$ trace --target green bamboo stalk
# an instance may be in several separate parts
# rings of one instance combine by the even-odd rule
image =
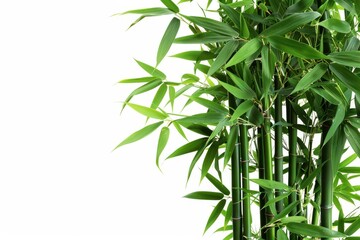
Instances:
[[[282,145],[283,133],[282,127],[279,123],[279,125],[275,126],[275,159],[274,163],[275,167],[275,180],[279,182],[283,182],[283,143]],[[282,95],[278,94],[275,100],[275,123],[278,123],[282,121]],[[275,90],[278,91],[281,89],[281,84],[280,80],[278,76],[275,76]],[[276,203],[276,209],[279,214],[283,209],[283,200],[281,200]],[[278,197],[282,195],[282,191],[280,190],[276,190],[275,192],[275,196]]]
[[[262,128],[258,128],[257,149],[258,157],[258,161],[259,179],[263,179],[265,178],[264,167],[264,155],[263,140],[262,142],[263,136],[263,130]],[[265,189],[260,186],[259,185],[259,190],[260,194],[259,199],[260,215],[260,219],[261,235],[262,239],[266,239],[266,228],[265,230],[266,222],[266,212],[264,207],[266,203],[266,198]]]
[[[314,194],[315,194],[314,198],[314,202],[319,205],[320,203],[320,196],[321,198],[320,191],[320,185],[318,181],[316,181],[314,188]],[[319,213],[318,209],[314,207],[313,209],[312,218],[312,224],[314,225],[318,225],[319,223]]]
[[[250,190],[249,173],[249,155],[248,134],[248,130],[246,126],[245,125],[241,125],[239,126],[240,130],[240,139],[242,166],[241,165],[242,175],[242,186],[244,190],[242,191],[243,207],[243,238],[247,239],[251,239],[251,213],[250,194],[246,190]]]
[[[264,157],[264,171],[265,179],[269,180],[273,180],[273,173],[272,154],[271,133],[270,131],[271,127],[269,109],[270,105],[269,104],[269,97],[265,96],[264,100],[263,98],[264,117],[263,132],[262,130],[263,135],[263,139]],[[266,231],[266,239],[275,239],[275,228],[271,225]],[[267,223],[268,223],[272,220],[274,216],[271,210],[271,206],[270,206],[266,208],[266,213]],[[273,199],[274,198],[274,194],[272,190],[267,190],[266,193],[266,200],[269,201]],[[274,208],[275,210],[275,205]]]
[[[241,190],[240,179],[240,160],[239,162],[240,154],[238,145],[239,143],[238,137],[235,143],[236,145],[233,153],[231,159],[231,168],[232,190],[232,197],[233,211],[232,215],[233,229],[233,240],[241,240],[241,203],[241,193],[240,188]],[[236,101],[234,97],[230,93],[229,98],[230,113],[231,115],[236,107]],[[230,128],[235,128],[237,133],[239,130],[238,125],[234,125]]]

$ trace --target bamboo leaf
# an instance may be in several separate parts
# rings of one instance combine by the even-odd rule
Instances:
[[[241,116],[249,111],[253,106],[253,102],[251,100],[247,100],[239,104],[239,105],[236,109],[232,115],[230,120],[228,121],[232,122],[236,120]]]
[[[307,9],[310,8],[314,1],[315,0],[301,0],[288,7],[285,13],[287,15],[302,12]]]
[[[242,85],[242,88],[236,87],[224,82],[219,81],[220,84],[230,93],[234,96],[240,99],[252,99],[256,96],[252,89],[248,87],[248,86],[243,80],[240,84]]]
[[[321,167],[317,167],[308,177],[304,178],[303,182],[302,180],[300,184],[300,189],[304,189],[310,185],[317,176],[319,176],[321,169]]]
[[[278,214],[269,222],[270,224],[273,223],[278,220],[284,217],[290,213],[295,207],[296,209],[297,204],[300,204],[296,201],[294,202],[293,202],[286,207]]]
[[[233,210],[232,212],[233,206],[232,201],[230,201],[227,208],[226,213],[224,220],[224,225],[223,230],[225,230],[227,228],[228,224],[230,221],[232,217],[232,214]],[[231,229],[232,231],[232,228]]]
[[[225,195],[230,195],[230,192],[224,184],[223,186],[223,183],[217,179],[212,175],[209,173],[207,173],[206,176],[207,179],[221,192]]]
[[[301,79],[300,80],[293,91],[290,93],[292,94],[296,92],[308,89],[311,85],[313,83],[319,79],[326,73],[327,69],[327,65],[325,63],[321,63],[319,64],[318,64],[311,70]]]
[[[340,125],[343,121],[345,117],[346,110],[344,106],[342,105],[338,105],[337,108],[337,110],[331,126],[327,134],[323,143],[324,146],[334,135],[336,131]]]
[[[141,68],[151,75],[158,78],[162,80],[166,79],[166,75],[162,72],[155,68],[147,64],[137,60],[135,60]]]
[[[170,49],[171,46],[176,37],[178,31],[180,26],[180,21],[178,18],[174,17],[170,22],[161,40],[160,44],[158,48],[157,55],[157,64],[155,65],[159,65],[162,60],[166,55]],[[163,1],[165,0],[161,0]]]
[[[155,109],[157,109],[164,97],[167,91],[167,86],[166,84],[162,84],[159,88],[155,95],[151,104],[150,108]]]
[[[159,78],[155,77],[140,77],[142,78],[138,78],[124,79],[117,82],[120,83],[139,83],[150,82],[155,80],[159,80]]]
[[[224,196],[222,193],[215,192],[203,191],[199,191],[195,192],[188,194],[185,196],[183,197],[187,198],[201,200],[222,200]]]
[[[187,140],[188,140],[185,134],[180,125],[181,124],[179,124],[176,122],[172,122],[172,123],[177,131],[178,131],[179,134]]]
[[[281,228],[277,230],[277,239],[280,240],[289,240],[286,234],[283,230],[283,228],[282,230]]]
[[[191,116],[186,117],[179,119],[175,120],[180,124],[185,123],[199,124],[212,125],[216,125],[226,117],[226,115],[222,113],[214,112],[209,112],[207,113],[195,114]]]
[[[160,170],[159,161],[160,156],[164,149],[167,144],[169,137],[170,131],[168,127],[163,127],[161,130],[160,135],[158,141],[156,156],[156,165]]]
[[[248,117],[249,121],[250,122],[256,126],[260,126],[264,121],[264,117],[262,113],[260,111],[257,106],[253,105],[251,109]]]
[[[153,8],[148,8],[142,9],[130,10],[119,14],[115,14],[115,15],[132,14],[140,14],[148,16],[159,16],[164,15],[173,14],[173,12],[166,8],[162,8],[157,7]]]
[[[340,238],[347,237],[347,235],[336,231],[334,231],[324,227],[314,225],[303,223],[288,223],[286,226],[289,231],[296,234],[313,237],[326,238]]]
[[[264,208],[269,207],[267,206],[273,205],[273,204],[286,198],[288,198],[288,196],[292,193],[290,192],[286,193],[281,193],[283,194],[275,198],[271,199],[265,203],[266,204],[262,207]]]
[[[190,100],[191,99],[200,104],[204,106],[210,110],[225,114],[227,114],[228,110],[218,103],[199,97],[190,96]]]
[[[170,56],[173,57],[179,58],[192,61],[199,61],[213,59],[217,56],[214,53],[206,51],[185,51],[187,52],[183,52]]]
[[[327,56],[315,49],[309,45],[295,40],[279,36],[272,36],[267,38],[273,47],[281,51],[303,59],[325,59],[328,57]]]
[[[306,24],[321,16],[318,12],[305,12],[303,13],[295,13],[285,18],[279,22],[272,25],[263,31],[261,34],[262,35],[266,37],[270,36],[279,35],[283,35],[296,29],[301,26]]]
[[[356,128],[349,124],[345,124],[345,126],[344,130],[348,141],[349,141],[350,145],[354,151],[359,157],[360,155],[360,144],[359,140],[360,138],[360,134],[357,128]]]
[[[360,68],[360,51],[346,51],[342,52],[335,52],[328,55],[331,61],[347,66],[358,68]]]
[[[225,66],[224,68],[228,68],[229,67],[237,64],[245,60],[249,57],[253,55],[255,53],[262,47],[262,43],[261,42],[258,38],[254,38],[243,45],[228,62]]]
[[[201,170],[201,182],[203,179],[207,174],[216,157],[218,153],[218,151],[219,145],[217,141],[214,141],[210,147],[209,148],[205,156]]]
[[[127,144],[132,143],[141,139],[145,137],[157,129],[162,123],[162,121],[147,126],[135,132],[128,137],[124,140],[118,145],[114,148],[114,150],[122,146]]]
[[[204,233],[212,226],[219,216],[224,208],[227,200],[223,199],[219,201],[219,202],[215,207],[210,216],[208,220],[205,228]]]
[[[267,96],[269,90],[271,85],[275,69],[275,65],[276,57],[268,46],[263,46],[261,53],[262,63],[262,96]]]
[[[237,48],[239,44],[238,41],[229,41],[229,42],[225,44],[225,45],[219,53],[215,60],[211,65],[207,75],[211,76],[212,75],[224,65],[229,59]]]
[[[180,15],[182,16],[188,20],[199,26],[200,26],[207,30],[224,35],[235,37],[239,35],[237,31],[235,31],[232,27],[225,23],[209,18],[204,17],[192,16]]]
[[[173,86],[170,86],[169,89],[169,99],[171,106],[172,110],[174,109],[174,105],[176,96],[175,89]]]
[[[357,220],[356,220],[346,229],[345,234],[350,235],[348,236],[352,236],[360,227],[360,217],[358,217]]]
[[[351,31],[351,27],[349,23],[345,21],[337,19],[331,18],[329,18],[319,23],[319,25],[330,30],[335,31],[341,33],[348,33]]]
[[[236,125],[231,127],[229,135],[227,139],[226,148],[224,158],[224,168],[226,167],[232,155],[236,145],[236,143],[238,136],[238,128]]]
[[[134,109],[136,111],[150,118],[158,119],[163,120],[167,118],[167,115],[154,109],[139,105],[130,103],[127,103],[127,105]]]
[[[256,96],[256,94],[252,88],[243,80],[239,77],[233,73],[229,71],[227,71],[227,73],[231,79],[239,89],[241,89],[246,92],[247,92],[247,94],[253,98],[257,97]]]
[[[200,33],[192,35],[185,36],[177,38],[174,41],[174,43],[179,44],[205,44],[219,42],[224,42],[234,39],[230,36],[224,35],[218,33],[212,32],[203,32],[205,33]]]
[[[339,164],[339,169],[343,168],[347,166],[355,160],[357,159],[357,154],[355,153],[351,155],[344,160]]]
[[[282,224],[286,224],[294,222],[297,223],[306,222],[307,220],[308,219],[303,216],[289,216],[287,217],[281,218],[280,221]]]
[[[341,65],[337,64],[333,63],[335,64],[330,64],[330,69],[337,77],[339,81],[358,95],[360,96],[360,78],[345,67]]]
[[[168,156],[167,159],[175,157],[186,154],[192,152],[196,151],[200,148],[206,143],[207,139],[208,138],[202,138],[195,140],[188,143],[180,147]]]
[[[226,4],[220,2],[220,6],[231,20],[236,26],[237,28],[241,28],[240,25],[240,16],[239,12],[234,9],[235,8],[230,7]]]
[[[170,10],[176,13],[180,12],[179,11],[179,9],[175,3],[174,3],[170,0],[161,0],[162,3]]]
[[[350,0],[335,0],[335,2],[336,2],[340,5],[345,9],[353,14],[356,14],[355,7],[354,9],[353,2]]]
[[[271,180],[263,179],[251,179],[249,180],[255,183],[264,188],[269,189],[289,190],[290,189],[288,185],[284,184],[284,183]]]

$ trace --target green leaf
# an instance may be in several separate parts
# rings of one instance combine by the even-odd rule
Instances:
[[[355,153],[351,155],[344,160],[339,164],[339,169],[343,168],[347,166],[355,160],[357,159],[357,157],[356,153]]]
[[[170,86],[169,89],[169,100],[173,111],[174,108],[174,106],[176,95],[175,88],[172,86]]]
[[[177,131],[178,131],[179,134],[187,140],[188,140],[184,132],[181,127],[181,125],[176,122],[172,122],[172,123]]]
[[[175,3],[174,3],[170,0],[161,0],[162,3],[170,10],[176,13],[180,12],[179,11],[179,9]]]
[[[334,135],[336,131],[340,125],[343,121],[345,117],[346,110],[344,106],[342,105],[338,105],[337,108],[337,110],[331,126],[327,134],[323,143],[324,146]]]
[[[175,157],[186,154],[192,152],[196,151],[200,148],[206,143],[207,139],[208,138],[201,138],[190,142],[180,147],[168,156],[167,159]]]
[[[173,12],[166,8],[162,8],[157,7],[153,8],[149,8],[141,9],[131,10],[121,13],[120,14],[120,15],[127,14],[140,14],[148,16],[157,16],[164,15],[173,14]],[[117,15],[119,14],[114,14]]]
[[[183,52],[170,56],[173,57],[179,58],[192,61],[199,61],[213,59],[217,56],[214,53],[206,51],[185,51],[187,52]]]
[[[159,88],[155,95],[151,104],[150,108],[154,109],[158,109],[157,108],[160,104],[164,97],[167,91],[167,86],[166,84],[162,84]]]
[[[352,1],[350,0],[335,0],[335,2],[336,2],[340,5],[345,9],[353,14],[356,14],[356,12],[353,5],[353,1]],[[358,1],[354,1],[355,3],[356,2]]]
[[[217,179],[212,175],[209,173],[207,173],[206,176],[207,179],[221,192],[225,195],[230,195],[230,191],[228,189],[224,184],[223,186],[223,183]]]
[[[345,67],[341,65],[337,64],[330,64],[330,70],[337,76],[338,80],[342,83],[356,94],[360,96],[360,77],[359,77]]]
[[[301,26],[306,24],[321,16],[322,15],[317,12],[306,12],[302,13],[295,13],[272,25],[263,31],[261,34],[262,35],[266,37],[270,36],[279,35],[283,35],[296,29]]]
[[[170,22],[161,40],[160,44],[158,48],[157,57],[157,64],[155,65],[159,65],[159,64],[166,55],[168,52],[172,44],[175,39],[180,26],[180,21],[178,18],[174,17]],[[165,0],[161,0],[163,1]]]
[[[284,217],[290,213],[295,207],[296,209],[297,204],[300,204],[297,201],[295,202],[293,202],[287,206],[278,214],[268,223],[273,223],[278,220]]]
[[[189,194],[183,197],[187,198],[201,200],[222,200],[224,196],[222,193],[215,192],[203,191],[198,191]]]
[[[236,143],[238,136],[238,127],[239,126],[235,125],[231,127],[229,135],[227,139],[226,148],[224,158],[224,168],[226,167],[232,155],[236,145]]]
[[[360,144],[359,140],[360,138],[360,134],[357,128],[356,128],[349,124],[345,124],[345,126],[344,130],[348,141],[349,141],[350,145],[354,151],[359,157],[360,155]]]
[[[229,41],[222,49],[215,60],[211,65],[210,70],[209,68],[208,75],[210,76],[212,75],[224,65],[229,59],[237,48],[239,44],[239,42],[237,41]]]
[[[132,143],[141,139],[145,137],[157,129],[162,123],[162,121],[147,126],[135,132],[128,137],[124,140],[118,145],[114,148],[114,150],[122,146],[127,144]]]
[[[345,230],[345,234],[346,234],[350,236],[354,234],[358,229],[359,231],[360,225],[360,219],[359,217]]]
[[[205,44],[219,42],[224,42],[234,39],[230,36],[224,35],[213,32],[203,32],[205,33],[200,33],[192,35],[185,36],[177,38],[174,41],[174,43],[179,44]]]
[[[307,44],[291,39],[279,36],[273,36],[268,38],[268,40],[274,48],[275,48],[281,51],[303,59],[325,59],[328,57],[312,47]]]
[[[255,53],[262,47],[262,43],[261,42],[258,38],[255,38],[245,43],[236,53],[228,62],[225,66],[225,68],[235,65],[245,60],[249,57],[253,55]]]
[[[296,234],[313,237],[326,238],[340,238],[347,237],[347,235],[336,231],[334,231],[324,227],[314,225],[303,223],[288,223],[286,226],[289,231]]]
[[[315,0],[301,0],[288,7],[285,13],[287,15],[302,12],[307,9],[310,8],[314,1]]]
[[[285,232],[281,229],[281,228],[277,230],[277,239],[280,240],[289,240]]]
[[[230,93],[237,98],[242,99],[252,99],[256,96],[251,88],[249,88],[247,84],[243,81],[242,81],[238,84],[240,84],[243,86],[242,88],[236,87],[224,82],[219,81],[220,84]]]
[[[127,105],[134,109],[136,111],[150,118],[158,119],[163,120],[167,118],[167,114],[166,116],[164,113],[157,111],[154,109],[139,105],[130,103],[127,103]]]
[[[204,106],[210,110],[225,114],[229,113],[228,112],[228,110],[218,103],[213,101],[208,100],[200,97],[190,96],[190,99]]]
[[[335,52],[328,55],[328,56],[332,62],[338,63],[342,65],[358,68],[360,68],[360,51],[345,51],[343,52]]]
[[[348,33],[351,31],[351,27],[349,23],[345,21],[337,19],[331,18],[329,18],[319,23],[319,25],[330,30],[335,31],[341,33]]]
[[[272,205],[277,202],[286,198],[288,198],[288,196],[292,193],[290,192],[286,192],[288,193],[283,193],[279,196],[271,199],[272,200],[266,201],[266,204],[262,207],[265,208]]]
[[[224,227],[221,229],[225,230],[227,228],[228,224],[230,221],[232,217],[232,214],[233,210],[232,212],[233,206],[232,201],[230,201],[227,208],[226,213],[224,220]],[[232,231],[232,228],[231,229]]]
[[[292,94],[299,91],[306,90],[310,87],[312,83],[313,83],[319,79],[326,73],[327,69],[327,65],[325,63],[321,63],[319,64],[318,64],[303,77],[297,84],[295,88],[291,93]]]
[[[237,28],[241,28],[240,25],[240,16],[239,12],[234,9],[235,8],[230,7],[226,4],[220,2],[220,6],[224,11],[226,14],[236,26]]]
[[[212,212],[208,220],[205,228],[204,233],[210,228],[217,219],[221,213],[225,206],[226,202],[225,198],[224,200],[223,198],[215,207]]]
[[[308,219],[302,216],[289,216],[287,217],[281,218],[280,221],[282,224],[286,224],[294,222],[297,223],[306,222],[307,220]]]
[[[263,46],[261,53],[262,63],[262,96],[267,96],[268,92],[270,88],[275,70],[275,66],[276,58],[274,54],[268,46]]]
[[[140,77],[142,78],[138,78],[124,79],[117,82],[120,83],[139,83],[150,82],[155,80],[159,80],[159,78],[155,77]]]
[[[151,75],[158,78],[162,80],[166,79],[166,75],[162,72],[155,68],[147,64],[137,60],[135,60],[141,68]]]
[[[158,141],[156,156],[156,165],[160,170],[159,161],[160,156],[164,149],[168,141],[169,137],[170,131],[168,127],[163,127],[160,133],[160,135]]]
[[[264,188],[269,189],[289,190],[289,186],[281,182],[273,181],[275,180],[259,179],[251,179],[249,180],[255,183]]]
[[[240,104],[239,105],[236,109],[232,115],[230,120],[228,121],[232,122],[236,120],[241,116],[247,112],[252,108],[253,104],[254,103],[250,100],[246,100]]]
[[[229,71],[227,71],[227,73],[231,79],[235,84],[237,87],[243,91],[248,92],[246,93],[250,96],[248,97],[254,98],[256,97],[256,93],[253,90],[246,82],[236,75]]]
[[[264,117],[262,113],[260,111],[256,105],[253,105],[251,109],[248,117],[249,121],[250,122],[256,126],[260,126],[264,121]]]
[[[209,148],[205,156],[201,170],[201,180],[205,177],[209,170],[214,160],[218,154],[218,151],[219,145],[217,141],[214,141],[210,147]]]
[[[226,117],[226,115],[221,113],[215,112],[209,112],[207,113],[203,113],[197,114],[179,119],[176,120],[177,122],[181,124],[183,123],[187,123],[211,125],[216,125]]]
[[[209,18],[204,17],[192,16],[180,15],[182,16],[188,20],[199,26],[200,26],[207,30],[224,35],[235,37],[239,35],[237,31],[235,31],[232,27],[225,23]]]

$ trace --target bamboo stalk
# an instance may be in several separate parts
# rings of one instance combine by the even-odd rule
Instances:
[[[242,164],[241,168],[242,172],[242,186],[244,190],[242,191],[243,207],[243,238],[247,239],[251,239],[251,213],[250,194],[246,190],[250,190],[249,175],[249,157],[248,134],[248,130],[246,126],[244,125],[240,125],[240,140]]]
[[[265,189],[260,186],[259,187],[260,196],[259,199],[260,215],[260,219],[261,235],[262,239],[266,239],[266,228],[265,230],[266,222],[266,212],[264,207],[266,203],[266,198]],[[258,134],[257,143],[258,147],[257,151],[258,155],[258,163],[259,175],[259,179],[263,179],[265,178],[264,167],[264,151],[262,139],[263,139],[263,132],[262,128],[258,128]]]
[[[279,182],[283,182],[283,143],[282,145],[283,135],[282,126],[280,125],[276,125],[278,126],[275,126],[275,159],[274,163],[275,167],[275,180]],[[278,123],[282,121],[282,98],[280,94],[278,94],[275,100],[275,123]],[[277,91],[281,89],[281,83],[279,77],[275,76],[275,90]],[[283,200],[281,200],[276,203],[276,209],[279,214],[283,209]],[[282,191],[280,190],[275,190],[275,196],[278,197],[282,195]]]

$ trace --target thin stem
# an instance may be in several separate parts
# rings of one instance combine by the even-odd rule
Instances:
[[[262,239],[266,239],[266,228],[265,230],[266,222],[266,212],[264,207],[266,203],[266,198],[265,189],[259,186],[260,197],[259,198],[260,215],[260,219],[261,235]],[[265,178],[264,167],[264,151],[263,144],[262,140],[263,132],[262,128],[258,128],[258,139],[257,137],[258,143],[258,147],[257,151],[258,155],[258,163],[259,175],[259,179],[263,179]]]

